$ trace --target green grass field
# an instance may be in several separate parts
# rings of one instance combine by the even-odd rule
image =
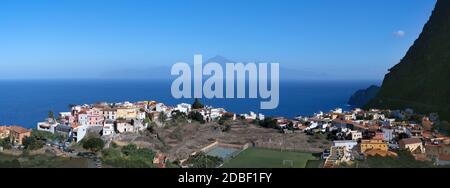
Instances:
[[[279,150],[262,149],[254,148],[249,148],[238,155],[234,158],[226,162],[223,166],[223,168],[304,168],[309,160],[316,160],[312,153],[300,152],[294,152],[288,151],[282,152]]]

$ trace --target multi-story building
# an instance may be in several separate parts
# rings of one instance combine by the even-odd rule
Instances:
[[[8,127],[6,126],[0,126],[0,139],[8,138],[10,134],[10,131]]]
[[[88,125],[93,126],[102,126],[104,121],[104,117],[102,111],[100,109],[96,108],[93,108],[87,111],[88,122]]]
[[[51,118],[47,118],[44,122],[38,122],[37,126],[37,130],[42,131],[50,132],[51,133],[55,133],[55,130],[58,125],[59,125],[55,120]]]
[[[31,136],[31,130],[23,128],[24,127],[15,126],[11,126],[8,128],[10,132],[9,134],[10,142],[14,144],[22,145],[23,143],[23,139]]]
[[[130,132],[134,132],[134,127],[130,121],[126,120],[117,120],[116,124],[116,128],[119,133]]]
[[[138,114],[139,110],[135,108],[125,107],[120,107],[122,108],[117,108],[117,118],[115,119],[127,119],[125,120],[137,119]]]
[[[190,112],[191,110],[191,105],[186,103],[180,103],[182,104],[178,104],[176,108],[173,110],[177,110],[183,113],[187,113],[186,114]]]
[[[406,149],[412,152],[417,153],[425,153],[425,149],[422,142],[419,138],[406,138],[399,141],[399,145],[401,149]]]
[[[102,131],[102,135],[105,136],[114,134],[114,121],[110,120],[105,120]]]
[[[117,109],[111,108],[107,108],[103,109],[103,115],[106,121],[107,120],[111,120],[115,121],[117,118]]]
[[[351,131],[351,134],[352,140],[357,141],[361,139],[362,139],[362,132],[358,131]]]
[[[388,145],[382,140],[377,140],[373,139],[371,140],[362,140],[360,145],[361,151],[361,153],[365,153],[367,151],[371,150],[375,150],[388,151]]]
[[[333,146],[338,147],[344,147],[348,150],[352,150],[356,145],[358,145],[357,141],[351,140],[336,140],[334,141],[333,142]]]

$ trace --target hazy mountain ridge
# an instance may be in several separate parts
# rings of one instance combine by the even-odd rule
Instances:
[[[139,68],[135,68],[121,69],[119,70],[105,72],[100,76],[104,78],[127,79],[147,79],[168,80],[172,80],[176,77],[171,75],[171,66],[156,66],[155,67]],[[330,79],[331,77],[330,75],[325,73],[306,70],[300,70],[290,67],[284,67],[283,64],[280,64],[280,80],[315,80]],[[226,63],[242,63],[246,64],[251,62],[246,62],[234,61],[222,56],[218,55],[203,61],[203,64],[213,62],[220,64],[224,70]],[[192,67],[193,67],[193,62],[185,61]],[[272,63],[270,62],[264,62],[260,61],[254,63]]]

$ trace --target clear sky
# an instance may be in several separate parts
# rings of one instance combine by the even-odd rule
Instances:
[[[61,78],[101,78],[108,72],[118,72],[129,69],[151,69],[152,67],[169,66],[179,61],[192,62],[194,54],[203,54],[205,58],[220,55],[236,61],[252,61],[279,62],[281,68],[326,74],[328,79],[382,79],[388,68],[398,63],[410,46],[418,36],[423,26],[430,16],[436,0],[239,0],[51,0],[0,0],[0,79]]]

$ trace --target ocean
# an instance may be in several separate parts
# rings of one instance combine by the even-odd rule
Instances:
[[[2,80],[0,83],[0,125],[18,125],[29,128],[34,128],[37,122],[44,120],[48,115],[48,111],[59,112],[69,111],[69,105],[74,104],[92,104],[98,102],[120,102],[127,101],[132,102],[146,100],[153,100],[164,103],[168,105],[175,105],[183,102],[192,103],[194,99],[176,99],[172,97],[170,88],[171,82],[167,81],[133,80]],[[280,102],[278,108],[271,110],[259,110],[261,99],[202,99],[202,102],[206,105],[217,107],[222,107],[229,111],[239,113],[247,113],[251,111],[264,114],[267,116],[284,116],[290,118],[300,115],[311,115],[316,112],[321,111],[327,111],[339,107],[345,110],[352,109],[347,104],[347,100],[356,90],[369,87],[372,84],[379,84],[379,81],[282,81],[280,84]]]

